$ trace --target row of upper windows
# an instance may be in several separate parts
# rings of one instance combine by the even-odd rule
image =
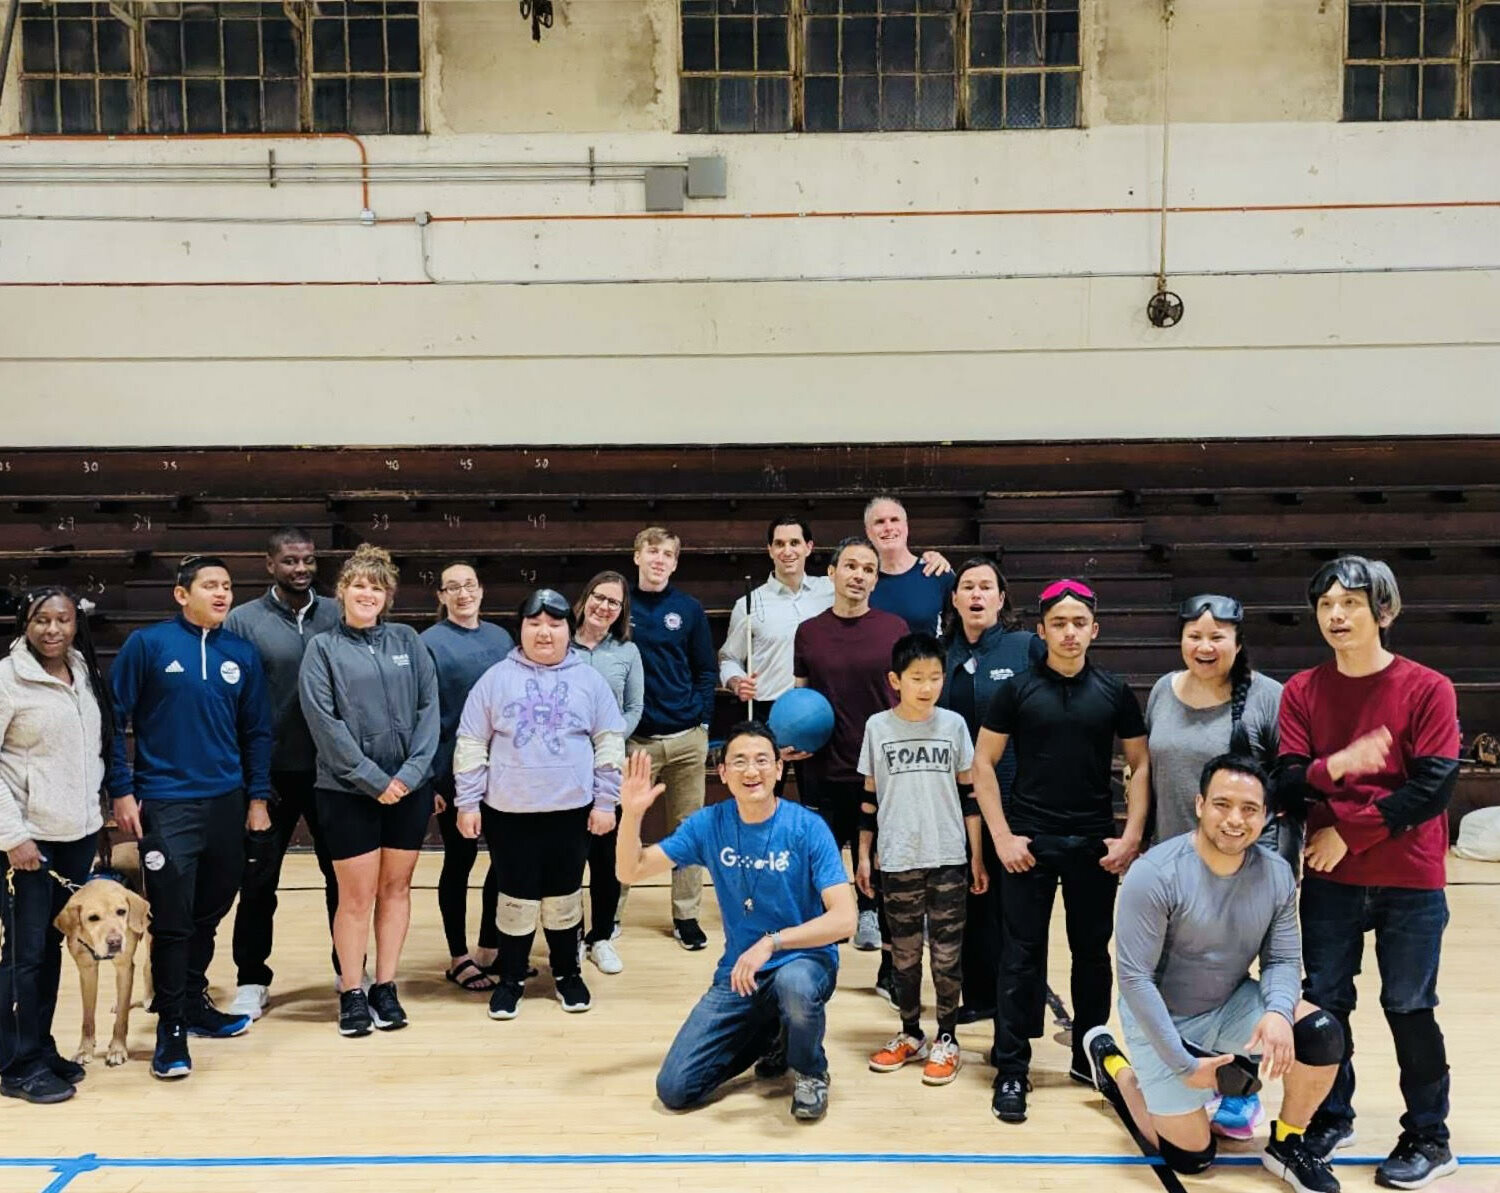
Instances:
[[[1079,0],[680,0],[680,130],[713,133],[1056,128],[1079,126],[1082,65]],[[333,3],[317,0],[253,3],[54,4],[29,0],[21,6],[22,129],[36,134],[278,132],[421,133],[424,129],[420,8],[416,2]],[[1348,0],[1343,113],[1346,120],[1500,119],[1500,0]]]

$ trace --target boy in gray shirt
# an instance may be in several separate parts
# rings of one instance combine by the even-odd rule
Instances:
[[[942,644],[930,634],[920,633],[903,636],[893,647],[889,682],[900,696],[896,708],[875,714],[867,721],[858,766],[868,798],[862,803],[856,883],[867,896],[873,896],[874,848],[878,830],[879,873],[890,931],[894,986],[902,1021],[901,1032],[869,1059],[873,1071],[892,1072],[916,1061],[925,1061],[923,1081],[936,1086],[954,1080],[961,1061],[954,1032],[962,987],[961,952],[972,856],[973,890],[983,894],[988,882],[980,849],[980,818],[969,788],[973,749],[967,725],[959,714],[936,706],[944,684],[945,658]],[[937,1041],[929,1045],[920,1027],[922,948],[925,921],[937,1000]]]
[[[1207,1108],[1217,1094],[1242,1096],[1259,1088],[1257,1069],[1268,1078],[1284,1078],[1284,1098],[1263,1157],[1265,1167],[1301,1193],[1338,1193],[1339,1185],[1326,1161],[1308,1148],[1302,1134],[1331,1085],[1343,1050],[1343,1031],[1334,1017],[1300,998],[1300,958],[1295,881],[1285,860],[1253,846],[1267,822],[1266,775],[1250,758],[1222,755],[1208,761],[1200,778],[1196,830],[1164,841],[1135,862],[1121,886],[1115,934],[1120,991],[1119,1010],[1128,1057],[1103,1025],[1090,1031],[1083,1041],[1098,1089],[1128,1113],[1139,1133],[1175,1173],[1198,1174],[1210,1167],[1216,1151]],[[1250,965],[1259,959],[1260,981],[1249,977]]]

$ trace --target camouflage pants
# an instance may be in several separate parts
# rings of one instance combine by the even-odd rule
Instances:
[[[922,951],[925,921],[937,1002],[937,1018],[949,1031],[959,1006],[962,986],[962,943],[966,916],[967,868],[961,864],[898,872],[882,872],[881,880],[891,937],[895,989],[903,1023],[909,1025],[921,1019]]]

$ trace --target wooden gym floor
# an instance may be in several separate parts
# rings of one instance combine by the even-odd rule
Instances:
[[[678,1025],[710,978],[719,945],[716,907],[706,891],[704,922],[712,948],[687,955],[668,936],[666,888],[640,888],[631,895],[620,948],[627,970],[613,978],[586,967],[595,1007],[583,1016],[562,1013],[546,973],[531,982],[518,1020],[488,1021],[484,995],[464,993],[441,979],[446,961],[435,896],[438,857],[423,857],[400,986],[413,1026],[399,1033],[348,1041],[336,1035],[321,898],[311,857],[289,858],[283,883],[271,1011],[245,1038],[194,1042],[195,1075],[183,1083],[159,1084],[147,1072],[155,1018],[135,1012],[129,1065],[112,1071],[96,1060],[76,1099],[55,1108],[0,1101],[0,1193],[248,1193],[379,1188],[384,1193],[491,1189],[569,1191],[780,1190],[854,1180],[878,1189],[975,1191],[999,1188],[1147,1190],[1163,1187],[1101,1098],[1066,1080],[1067,1049],[1050,1040],[1038,1041],[1030,1121],[1020,1127],[1000,1125],[989,1113],[988,1024],[964,1030],[965,1068],[947,1088],[924,1088],[916,1070],[877,1076],[864,1060],[896,1027],[893,1012],[871,992],[877,957],[846,949],[827,1039],[833,1079],[829,1117],[820,1124],[798,1125],[787,1115],[788,1085],[741,1079],[705,1108],[678,1116],[654,1101],[655,1070]],[[1488,1084],[1496,922],[1500,920],[1500,867],[1454,860],[1440,1012],[1454,1073],[1453,1142],[1466,1167],[1440,1185],[1446,1193],[1500,1193],[1500,1086]],[[1355,1020],[1361,1078],[1359,1139],[1337,1169],[1346,1191],[1374,1189],[1371,1164],[1393,1144],[1400,1110],[1389,1034],[1379,1013],[1372,947]],[[1256,1148],[1232,1144],[1206,1186],[1222,1192],[1285,1188],[1258,1167]],[[75,1046],[79,1017],[76,973],[66,958],[56,1034],[65,1053]],[[222,1004],[234,982],[226,919],[212,976]],[[1068,990],[1060,918],[1054,925],[1052,985]],[[101,995],[101,1037],[108,1038],[109,981]],[[477,916],[478,889],[471,892],[471,928]]]

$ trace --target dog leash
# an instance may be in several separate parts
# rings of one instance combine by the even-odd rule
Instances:
[[[45,872],[60,885],[71,893],[75,893],[81,889],[81,885],[72,882],[49,867]],[[13,866],[7,865],[5,878],[7,893],[13,898],[15,894],[14,880],[15,870]]]

